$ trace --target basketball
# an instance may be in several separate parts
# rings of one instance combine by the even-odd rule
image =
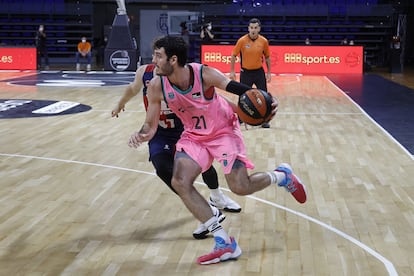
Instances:
[[[237,113],[241,121],[247,124],[254,126],[260,125],[264,123],[268,119],[271,114],[272,110],[272,96],[268,92],[258,89],[253,88],[240,95],[237,109]]]

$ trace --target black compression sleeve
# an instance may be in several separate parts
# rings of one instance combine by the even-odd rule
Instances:
[[[240,96],[241,95],[248,90],[252,89],[251,88],[251,87],[241,83],[231,80],[226,87],[226,91]]]

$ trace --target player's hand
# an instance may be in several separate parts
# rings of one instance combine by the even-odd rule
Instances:
[[[236,80],[236,74],[234,72],[230,72],[230,79],[234,81]]]
[[[138,147],[144,142],[148,141],[153,137],[151,136],[150,135],[150,131],[149,127],[144,124],[140,131],[133,133],[130,138],[128,142],[128,145],[133,148],[137,148]]]
[[[276,97],[272,96],[272,111],[267,120],[265,121],[268,122],[273,119],[273,118],[276,114],[278,110],[278,101]]]
[[[132,134],[128,142],[128,146],[134,148],[138,148],[143,142],[147,141],[148,134],[144,134],[139,132],[136,132]]]
[[[120,106],[122,105],[118,105],[111,111],[111,115],[112,117],[116,117],[120,116],[118,115],[121,111],[125,111],[125,107],[124,105]]]

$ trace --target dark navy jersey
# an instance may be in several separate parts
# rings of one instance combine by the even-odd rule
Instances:
[[[174,154],[175,150],[175,145],[180,137],[183,130],[183,125],[181,121],[171,110],[167,105],[165,101],[161,101],[161,109],[159,121],[158,128],[156,133],[149,143],[150,157],[150,161],[152,156],[162,152],[168,151],[170,154]],[[148,64],[143,75],[142,80],[144,85],[143,90],[143,97],[145,109],[147,110],[148,106],[147,87],[148,83],[154,76],[153,72],[155,67],[155,64]]]

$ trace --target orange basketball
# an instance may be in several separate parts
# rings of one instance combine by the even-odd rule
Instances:
[[[240,95],[238,103],[237,113],[241,121],[247,124],[255,126],[260,125],[266,121],[270,115],[272,111],[272,96],[267,92],[259,89],[253,88]]]

